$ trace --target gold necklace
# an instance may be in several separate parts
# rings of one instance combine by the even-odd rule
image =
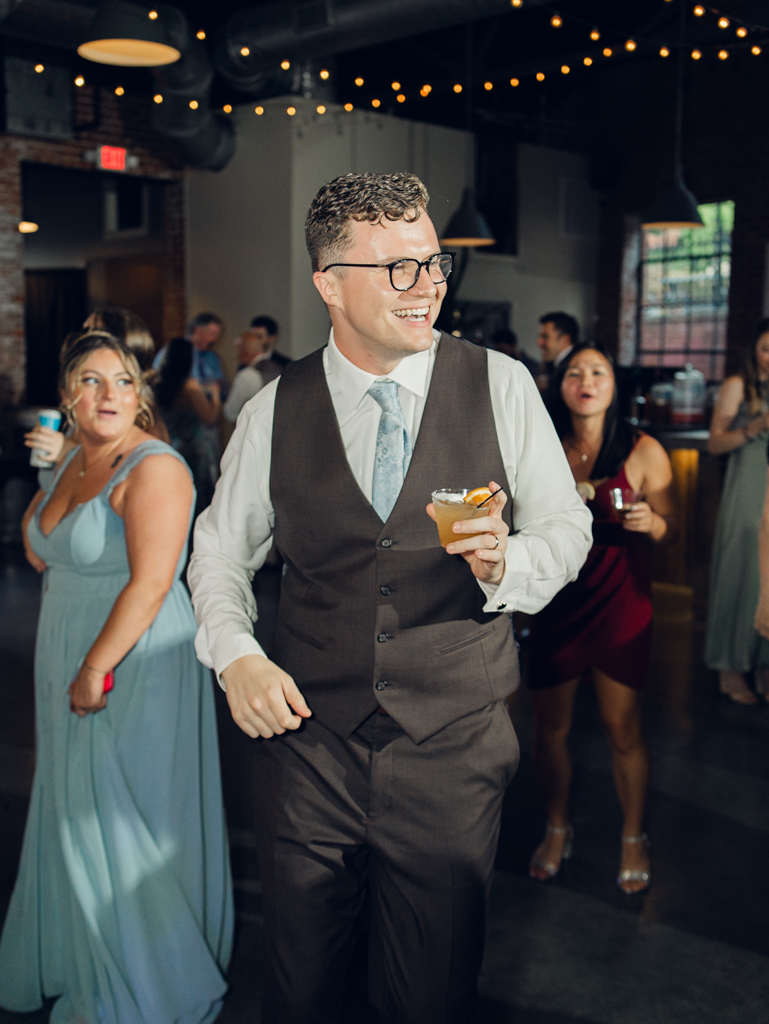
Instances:
[[[83,467],[79,472],[79,478],[83,478],[89,469],[108,458],[113,453],[110,452],[96,459],[90,466],[86,464],[85,453],[81,447],[81,452]],[[119,453],[109,467],[113,470],[123,458],[123,453]]]

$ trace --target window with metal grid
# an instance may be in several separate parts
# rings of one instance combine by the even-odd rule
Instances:
[[[636,322],[636,362],[642,366],[679,367],[689,362],[711,380],[722,380],[725,372],[726,337],[731,263],[731,237],[734,220],[734,202],[724,201],[698,206],[705,227],[692,229],[647,230],[643,232],[642,252],[638,268],[638,298]]]

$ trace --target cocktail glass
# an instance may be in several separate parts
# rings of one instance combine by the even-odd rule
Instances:
[[[480,536],[480,533],[467,533],[457,534],[453,532],[452,527],[455,522],[488,516],[489,512],[488,504],[479,507],[470,502],[465,502],[464,498],[471,490],[467,488],[442,488],[432,492],[432,499],[435,511],[440,543],[444,548],[450,543],[463,538]]]
[[[624,520],[637,502],[641,501],[643,497],[641,493],[629,488],[612,488],[612,500],[615,511],[620,519]]]

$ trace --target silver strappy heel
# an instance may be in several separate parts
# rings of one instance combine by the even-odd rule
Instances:
[[[651,881],[651,874],[649,870],[633,869],[622,869],[617,876],[617,883],[623,893],[627,895],[636,895],[645,891],[649,888]],[[648,851],[650,845],[649,835],[645,832],[638,836],[622,836],[622,842],[635,844],[642,843]],[[631,890],[625,889],[623,883],[639,881],[644,883],[643,888]]]
[[[559,865],[535,855],[533,856],[529,866],[529,876],[533,879],[539,881],[547,881],[556,877],[560,869],[562,862],[568,860],[572,855],[573,851],[574,829],[571,825],[562,827],[554,826],[548,822],[546,828],[546,834],[563,835],[567,836]],[[531,872],[535,867],[543,870],[547,874],[547,879],[540,878]]]

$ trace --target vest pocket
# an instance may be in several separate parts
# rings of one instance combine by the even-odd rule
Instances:
[[[470,636],[446,646],[443,646],[438,649],[440,654],[448,654],[479,642],[491,634],[494,630],[496,622],[479,631]]]
[[[287,622],[283,623],[283,627],[297,639],[319,650],[325,650],[326,645],[322,642],[296,629]]]

